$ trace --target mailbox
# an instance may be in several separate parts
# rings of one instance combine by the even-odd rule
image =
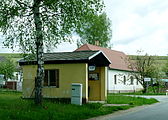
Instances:
[[[71,92],[72,90],[71,95],[71,104],[83,105],[82,104],[82,84],[76,83],[72,83],[72,85],[71,90],[72,88]]]

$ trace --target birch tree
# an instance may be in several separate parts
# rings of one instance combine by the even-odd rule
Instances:
[[[32,53],[36,55],[37,63],[38,68],[35,83],[35,104],[42,104],[42,82],[44,79],[44,60],[43,55],[44,51],[44,47],[48,48],[53,45],[56,46],[63,41],[71,41],[71,36],[74,30],[80,29],[82,20],[83,22],[85,18],[89,13],[96,14],[101,11],[104,5],[102,0],[0,0],[0,30],[6,38],[5,39],[4,45],[14,49],[15,46],[19,46],[21,50],[25,53]]]

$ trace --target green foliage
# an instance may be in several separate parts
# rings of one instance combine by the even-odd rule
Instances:
[[[1,0],[0,3],[1,4],[0,9],[0,31],[4,34],[6,38],[5,42],[4,42],[6,46],[12,48],[15,46],[20,46],[20,49],[24,52],[30,52],[35,53],[36,49],[36,35],[42,32],[42,41],[44,42],[44,46],[48,48],[50,50],[51,46],[55,46],[61,42],[66,41],[70,41],[72,40],[70,36],[76,30],[81,28],[82,24],[82,23],[88,14],[96,14],[100,12],[104,6],[103,5],[103,1],[101,0],[20,0]],[[36,30],[35,23],[35,18],[33,10],[34,12],[35,7],[38,7],[39,7],[40,11],[39,10],[41,26],[42,28],[40,32]],[[38,3],[39,5],[37,6],[33,3]]]
[[[138,71],[141,75],[142,76],[144,77],[142,78],[147,77],[148,77],[152,78],[155,73],[156,69],[155,66],[155,62],[153,58],[147,54],[145,54],[145,55],[140,57],[138,56],[137,55],[137,60],[136,64],[137,66],[136,67]]]
[[[110,44],[110,40],[112,36],[111,25],[110,19],[108,19],[106,14],[104,13],[103,13],[99,15],[95,14],[91,14],[86,16],[87,19],[85,19],[81,27],[82,28],[77,31],[77,32],[81,38],[78,42],[78,46],[80,46],[87,43],[100,46],[103,47],[111,47]]]
[[[168,60],[167,60],[162,69],[165,74],[166,78],[168,75]]]
[[[132,62],[130,62],[130,66],[129,67],[133,70],[131,71],[135,71],[132,74],[139,82],[143,87],[144,88],[143,92],[146,93],[147,91],[147,82],[143,80],[145,79],[143,78],[151,78],[152,85],[154,83],[160,84],[160,78],[164,77],[163,76],[162,71],[160,65],[156,60],[159,58],[157,57],[151,56],[147,54],[143,55],[139,55],[143,52],[139,51],[138,50],[138,55],[136,56],[131,56],[131,58],[130,59],[134,61]]]
[[[10,79],[14,78],[13,77],[13,73],[16,72],[16,65],[11,59],[7,58],[5,59],[7,60],[0,62],[0,74],[3,74],[5,79],[5,80]]]

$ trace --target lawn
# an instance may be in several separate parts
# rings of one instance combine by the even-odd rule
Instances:
[[[129,96],[117,95],[109,95],[108,98],[107,103],[120,104],[128,104],[134,106],[138,106],[148,104],[152,104],[158,102],[156,99],[152,98],[148,99],[140,97],[133,97]]]
[[[99,103],[85,104],[81,106],[59,103],[54,101],[50,101],[44,100],[42,106],[35,106],[32,100],[26,100],[21,98],[21,93],[17,92],[4,92],[0,91],[0,119],[3,120],[76,120],[85,119],[97,116],[108,114],[118,110],[123,110],[132,107],[145,104],[151,104],[157,102],[157,101],[153,99],[137,98],[125,96],[113,95],[108,97],[108,103],[119,104],[129,104],[129,106],[110,106],[106,107]]]

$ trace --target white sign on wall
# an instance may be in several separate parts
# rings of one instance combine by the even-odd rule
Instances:
[[[144,81],[148,82],[151,81],[151,78],[144,78]]]
[[[94,71],[96,67],[94,66],[89,66],[89,71]]]

